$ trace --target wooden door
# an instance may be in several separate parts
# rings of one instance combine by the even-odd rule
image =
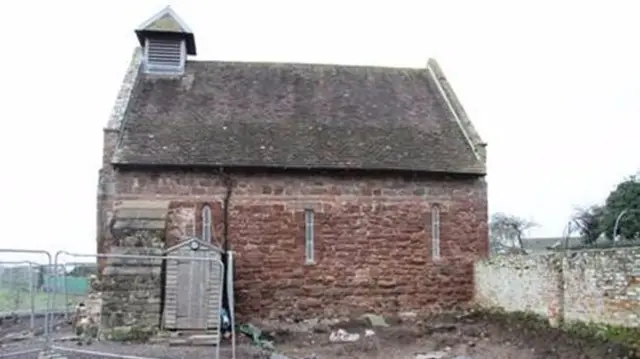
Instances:
[[[188,241],[168,250],[170,256],[196,258],[207,258],[211,260],[167,259],[164,320],[164,328],[169,329],[196,330],[215,329],[219,328],[223,267],[220,261],[221,257],[220,250],[199,240],[193,249]]]
[[[178,267],[178,286],[179,286],[177,302],[176,323],[177,329],[206,329],[208,313],[207,303],[208,269],[208,262],[196,260],[180,260]],[[193,257],[202,257],[206,255],[206,251],[196,251],[190,250],[182,255]]]

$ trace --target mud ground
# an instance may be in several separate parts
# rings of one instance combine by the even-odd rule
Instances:
[[[523,319],[506,320],[489,315],[475,314],[453,314],[434,316],[417,320],[389,322],[390,326],[385,328],[373,328],[364,321],[354,320],[335,324],[330,327],[318,327],[305,333],[276,329],[268,331],[276,345],[277,353],[292,359],[310,358],[321,359],[346,358],[358,359],[363,358],[410,359],[433,358],[504,359],[596,359],[640,358],[628,349],[613,343],[591,339],[579,339],[559,330],[548,328],[538,323],[532,324]],[[73,342],[63,341],[54,341],[54,345],[69,359],[93,359],[123,356],[133,359],[137,356],[146,358],[177,359],[184,358],[196,359],[213,357],[216,349],[209,347],[170,347],[163,345],[128,344],[104,342],[96,342],[90,345],[80,346]],[[0,357],[23,359],[37,358],[37,353],[18,355],[9,355],[21,350],[39,348],[42,344],[42,337],[36,337],[29,340],[0,344]],[[249,339],[239,334],[236,359],[268,359],[270,354],[253,346]],[[330,332],[341,328],[350,333],[358,333],[362,335],[358,341],[346,343],[333,343],[329,341]],[[0,338],[17,331],[25,331],[24,323],[3,322],[0,327]],[[230,345],[226,342],[220,347],[220,358],[231,358]],[[65,328],[59,326],[53,337],[58,338],[65,335]],[[366,329],[374,330],[375,335],[363,338]]]

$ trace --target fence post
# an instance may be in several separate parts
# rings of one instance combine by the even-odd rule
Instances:
[[[68,283],[66,266],[62,264],[62,274],[64,297],[64,304],[65,312],[64,310],[65,319],[68,320],[69,318],[69,302],[68,287]]]
[[[227,299],[229,314],[228,312],[231,329],[232,353],[232,359],[236,359],[236,342],[235,319],[235,313],[234,290],[234,256],[232,251],[227,251],[227,289],[228,301]]]
[[[33,266],[31,262],[29,262],[29,282],[30,304],[30,309],[31,313],[30,318],[30,328],[32,331],[35,327],[35,295],[36,293],[34,279]]]

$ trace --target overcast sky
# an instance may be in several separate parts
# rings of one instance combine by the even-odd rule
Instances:
[[[133,29],[169,3],[195,32],[200,59],[310,62],[423,67],[431,56],[438,60],[484,140],[488,142],[490,210],[508,212],[534,220],[541,225],[532,235],[560,236],[575,206],[602,201],[617,182],[639,169],[640,65],[638,6],[632,1],[422,1],[240,1],[191,0],[81,1],[13,1],[0,24],[3,35],[2,120],[0,151],[3,174],[0,178],[2,241],[0,247],[62,249],[88,253],[95,250],[95,200],[103,130],[136,41]]]

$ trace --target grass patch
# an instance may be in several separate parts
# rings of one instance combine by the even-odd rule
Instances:
[[[32,295],[28,289],[0,289],[0,313],[30,311],[32,306]],[[36,311],[43,311],[47,309],[47,302],[50,296],[51,300],[52,308],[56,310],[61,310],[65,308],[65,298],[64,293],[47,293],[39,291],[33,293],[33,305]],[[69,294],[68,297],[70,308],[73,308],[78,301],[85,297],[83,295]]]
[[[640,352],[640,328],[634,328],[595,323],[573,322],[564,324],[563,329],[573,336],[589,340],[590,339],[597,339],[605,341],[609,341],[624,345],[636,351]]]
[[[588,341],[596,340],[600,342],[609,342],[621,345],[640,354],[640,328],[625,327],[596,323],[574,322],[565,323],[558,329],[566,333],[571,337]],[[474,314],[496,323],[502,324],[510,328],[530,329],[532,330],[551,329],[548,322],[548,319],[535,313],[518,311],[516,312],[507,312],[501,309],[491,308],[475,308]]]

